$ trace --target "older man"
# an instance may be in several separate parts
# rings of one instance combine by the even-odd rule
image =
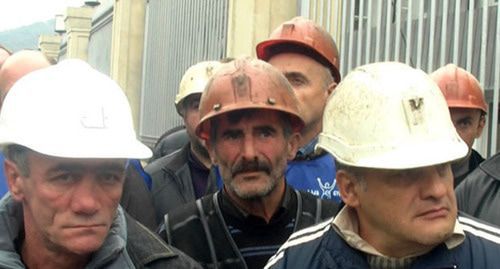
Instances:
[[[170,243],[179,248],[208,268],[261,268],[267,260],[289,236],[294,231],[313,224],[334,214],[336,206],[333,202],[319,199],[308,193],[297,191],[285,183],[285,171],[288,161],[294,157],[300,140],[300,131],[304,125],[294,93],[286,79],[279,71],[263,61],[247,59],[238,59],[233,62],[226,64],[212,77],[202,95],[200,103],[200,121],[196,128],[196,135],[205,140],[213,163],[218,165],[224,184],[223,190],[190,203],[166,215],[164,228],[162,234]]]
[[[451,120],[446,102],[438,87],[427,74],[401,63],[387,62],[361,66],[350,73],[339,85],[326,107],[323,123],[324,128],[320,136],[318,146],[333,154],[337,162],[337,181],[345,206],[334,219],[295,233],[270,260],[266,268],[492,268],[497,268],[500,263],[500,244],[499,229],[457,213],[457,209],[450,163],[465,156],[468,151],[467,146],[458,135]]]
[[[330,34],[311,20],[301,17],[297,17],[283,23],[272,32],[269,38],[259,43],[256,48],[258,58],[268,62],[282,72],[293,88],[298,100],[305,124],[301,132],[301,140],[295,157],[290,161],[286,171],[287,183],[298,189],[307,191],[323,199],[328,199],[340,201],[340,196],[336,185],[334,161],[332,155],[322,151],[314,151],[322,125],[322,118],[327,99],[340,81],[338,48]]]
[[[0,116],[0,142],[3,146],[6,158],[5,167],[10,193],[0,201],[0,268],[167,268],[198,267],[191,259],[163,243],[156,236],[126,214],[119,206],[128,158],[148,158],[152,152],[136,139],[129,105],[125,95],[116,83],[80,60],[68,60],[56,65],[32,72],[17,81],[6,97]]]

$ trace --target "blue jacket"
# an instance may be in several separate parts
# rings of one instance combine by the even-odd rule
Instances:
[[[273,257],[269,261],[264,269],[299,268],[364,269],[369,267],[365,254],[349,246],[337,233],[332,227],[332,218],[330,220],[294,233]],[[458,219],[466,235],[464,242],[455,248],[449,249],[443,244],[436,247],[430,252],[417,258],[410,268],[415,269],[478,268],[484,269],[493,268],[500,268],[500,239],[498,235],[499,229],[461,215]]]
[[[1,152],[0,155],[0,198],[3,197],[4,194],[8,192],[8,188],[7,184],[6,179],[4,168],[4,156]]]
[[[336,169],[333,156],[329,154],[324,154],[313,159],[307,160],[294,160],[289,162],[286,171],[285,177],[288,183],[296,189],[299,190],[306,191],[322,199],[332,200],[338,203],[341,202],[340,194],[336,184]]]

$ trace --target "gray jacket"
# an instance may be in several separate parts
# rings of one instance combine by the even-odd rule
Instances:
[[[87,264],[86,268],[92,269],[101,268],[119,269],[136,268],[202,268],[198,264],[181,252],[172,247],[165,244],[154,234],[142,225],[126,215],[120,206],[117,211],[117,215],[107,237],[99,250],[92,255],[92,260]],[[0,268],[25,268],[20,256],[16,251],[15,241],[22,231],[23,227],[23,215],[22,204],[13,200],[10,194],[6,194],[0,201]]]
[[[458,209],[464,212],[475,217],[491,223],[500,226],[500,152],[483,162],[459,184],[455,190],[457,199]]]
[[[145,171],[152,177],[152,187],[151,191],[153,199],[153,203],[155,210],[157,225],[163,222],[164,215],[186,203],[196,200],[188,159],[190,144],[188,143],[179,150],[161,158],[156,160],[145,167]],[[209,194],[213,193],[217,190],[215,169],[212,167],[208,178],[207,187],[205,194]]]

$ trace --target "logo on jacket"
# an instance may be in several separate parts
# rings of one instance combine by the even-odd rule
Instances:
[[[336,185],[336,179],[333,180],[332,184],[331,184],[328,182],[323,183],[321,180],[321,178],[317,177],[317,180],[322,192],[322,193],[320,196],[321,199],[332,199],[332,191],[333,193]],[[337,192],[339,191],[334,191]]]

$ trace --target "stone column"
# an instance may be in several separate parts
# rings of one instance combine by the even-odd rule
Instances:
[[[267,38],[272,31],[283,22],[292,18],[298,15],[298,9],[296,1],[284,0],[229,0],[228,31],[227,56],[236,57],[243,55],[255,56],[255,46],[261,41]]]
[[[68,7],[66,11],[66,16],[64,20],[66,26],[67,42],[67,49],[66,58],[78,58],[87,61],[88,51],[89,35],[90,35],[92,16],[94,11],[92,8],[88,7],[77,8],[73,7]]]
[[[40,35],[38,45],[41,51],[46,57],[54,59],[56,62],[58,59],[60,50],[61,42],[62,39],[60,35]]]
[[[112,39],[110,76],[121,86],[128,98],[131,106],[134,122],[135,129],[139,135],[140,106],[141,98],[142,72],[145,25],[146,0],[115,0],[113,22]]]

